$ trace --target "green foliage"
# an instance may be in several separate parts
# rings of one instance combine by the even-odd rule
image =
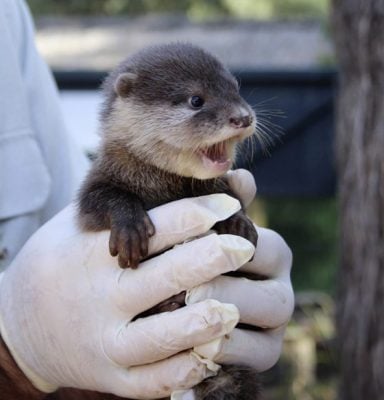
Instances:
[[[65,14],[72,15],[76,14],[81,15],[134,15],[143,14],[151,12],[187,12],[196,1],[190,0],[79,0],[28,0],[29,6],[34,14]],[[203,3],[201,0],[196,3]]]
[[[265,199],[265,209],[267,216],[268,227],[278,231],[284,238],[292,249],[294,258],[292,273],[292,277],[295,290],[321,290],[333,294],[335,290],[336,276],[338,257],[338,246],[337,201],[333,199]]]
[[[159,13],[164,12],[178,12],[185,13],[192,19],[209,19],[224,16],[231,16],[241,18],[269,19],[274,18],[309,17],[323,17],[327,15],[330,0],[214,0],[27,0],[34,14],[49,14],[112,15],[135,15],[153,12]]]
[[[329,0],[261,0],[257,1],[251,0],[223,0],[222,4],[229,10],[231,15],[243,18],[271,19],[275,18],[310,17],[323,17],[328,14]]]
[[[223,0],[210,0],[206,1],[202,0],[192,0],[190,6],[186,11],[187,16],[192,20],[202,21],[208,19],[214,19],[230,15],[230,11],[225,5]]]

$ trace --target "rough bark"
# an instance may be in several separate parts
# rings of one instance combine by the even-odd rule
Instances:
[[[333,0],[332,22],[340,73],[337,126],[337,148],[339,180],[341,247],[340,286],[338,304],[337,323],[339,339],[341,370],[340,398],[344,400],[359,400],[363,399],[378,400],[384,398],[384,0]]]

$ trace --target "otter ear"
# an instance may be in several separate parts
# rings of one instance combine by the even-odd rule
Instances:
[[[127,97],[129,94],[133,86],[136,79],[137,79],[137,75],[133,73],[129,72],[127,72],[119,75],[116,80],[114,84],[114,89],[117,94],[121,97]]]

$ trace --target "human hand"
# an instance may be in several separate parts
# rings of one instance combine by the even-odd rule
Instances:
[[[135,315],[184,290],[188,290],[212,279],[223,273],[237,269],[253,256],[254,248],[247,240],[236,236],[213,234],[185,243],[143,262],[137,270],[119,268],[108,252],[109,232],[93,233],[80,232],[76,224],[76,211],[71,205],[37,231],[2,276],[0,283],[1,334],[17,363],[33,384],[42,391],[52,391],[59,387],[73,387],[112,393],[120,396],[140,399],[167,397],[174,390],[192,387],[215,372],[215,365],[196,356],[190,349],[228,334],[239,321],[237,307],[212,300],[204,300],[173,312],[160,314],[132,321]],[[153,255],[185,240],[205,233],[218,221],[226,218],[239,210],[239,201],[225,195],[213,195],[190,199],[185,199],[164,205],[148,212],[156,228],[156,235],[151,239],[149,253]]]
[[[240,323],[263,329],[258,331],[235,328],[229,335],[218,338],[213,341],[193,348],[197,354],[218,364],[236,364],[252,366],[259,372],[267,370],[276,363],[280,355],[286,326],[292,314],[294,305],[294,296],[290,278],[290,273],[292,261],[292,253],[283,239],[275,232],[268,229],[257,227],[258,237],[258,243],[253,259],[238,270],[249,276],[264,276],[264,280],[257,280],[228,276],[220,276],[188,291],[186,298],[186,304],[194,304],[209,299],[215,299],[221,302],[235,304],[240,313]],[[254,180],[251,174],[244,170],[230,171],[228,178],[232,189],[241,199],[244,206],[249,205],[256,192]],[[174,392],[172,400],[190,399],[190,390]]]

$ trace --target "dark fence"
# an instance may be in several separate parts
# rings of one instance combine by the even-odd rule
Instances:
[[[334,105],[336,85],[336,71],[309,71],[303,72],[267,71],[234,72],[241,84],[241,92],[244,97],[255,109],[260,121],[260,128],[274,144],[264,146],[254,143],[246,148],[239,156],[238,165],[251,170],[257,181],[259,194],[267,196],[300,196],[313,197],[334,195],[335,189],[335,174],[333,145],[334,129]],[[65,72],[55,71],[55,77],[61,90],[97,90],[106,74],[97,72]]]

